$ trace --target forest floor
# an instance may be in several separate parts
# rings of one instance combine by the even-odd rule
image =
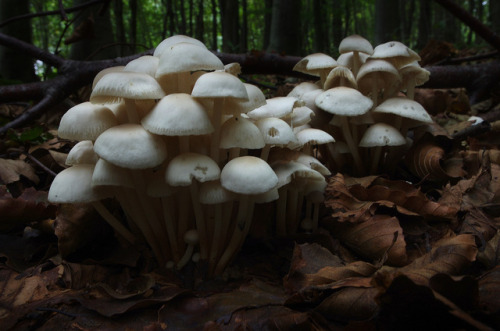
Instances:
[[[63,169],[65,156],[73,144],[57,138],[56,129],[62,114],[56,110],[28,128],[10,131],[0,146],[0,303],[0,323],[3,330],[86,330],[95,329],[164,330],[334,330],[458,330],[500,330],[500,137],[496,122],[481,132],[466,133],[474,124],[467,119],[500,108],[500,91],[491,91],[491,98],[471,107],[465,90],[422,90],[418,91],[418,98],[436,122],[425,138],[417,142],[412,152],[394,173],[356,178],[340,171],[329,178],[319,232],[276,237],[266,215],[273,214],[271,203],[260,209],[247,240],[236,260],[222,275],[211,279],[203,279],[204,266],[191,263],[180,272],[154,268],[148,249],[128,246],[114,237],[111,230],[88,205],[55,206],[45,202],[53,175]],[[266,77],[252,77],[281,86],[273,95],[284,95],[297,82]],[[23,111],[23,105],[0,106],[1,117],[10,118]]]

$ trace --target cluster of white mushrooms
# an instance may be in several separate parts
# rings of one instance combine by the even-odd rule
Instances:
[[[243,83],[238,79],[239,65],[225,65],[199,41],[185,36],[173,36],[160,43],[152,56],[143,56],[123,66],[105,69],[95,77],[90,101],[74,106],[62,118],[58,133],[60,137],[80,141],[71,150],[67,159],[69,167],[57,175],[50,189],[49,200],[55,203],[92,203],[120,237],[132,243],[144,240],[151,248],[160,266],[181,269],[191,260],[204,263],[208,274],[220,274],[235,256],[249,231],[255,204],[273,203],[276,211],[276,230],[278,234],[294,233],[300,228],[312,232],[317,228],[319,206],[326,186],[325,176],[331,173],[312,155],[313,145],[333,143],[333,137],[324,131],[308,127],[313,111],[305,106],[305,102],[294,96],[266,99],[258,87]],[[116,198],[127,217],[123,222],[110,213],[100,201],[111,197]]]
[[[294,70],[321,78],[317,83],[303,83],[294,88],[289,95],[304,100],[306,105],[315,111],[316,116],[312,123],[313,127],[321,128],[336,138],[335,144],[328,144],[323,153],[329,169],[342,170],[344,165],[353,168],[351,172],[358,175],[374,174],[380,171],[386,172],[394,167],[411,145],[409,130],[433,120],[419,103],[413,100],[415,86],[421,85],[429,79],[429,72],[418,65],[419,55],[400,42],[392,41],[379,45],[374,49],[369,41],[358,35],[352,35],[342,40],[339,46],[340,55],[337,60],[326,54],[316,53],[307,56],[297,63]]]

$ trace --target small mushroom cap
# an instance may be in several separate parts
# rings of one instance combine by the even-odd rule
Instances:
[[[282,118],[284,121],[292,123],[291,124],[291,126],[295,128],[306,124],[310,122],[312,116],[316,116],[313,110],[306,106],[303,106],[299,107],[294,107],[292,113]]]
[[[215,55],[204,47],[190,43],[183,42],[172,45],[164,50],[160,57],[158,68],[156,74],[156,78],[160,78],[169,75],[187,72],[200,71],[223,70],[224,66],[221,60]]]
[[[350,69],[344,66],[339,66],[331,70],[326,79],[324,85],[324,89],[327,90],[334,87],[343,86],[354,88],[357,89],[357,84],[356,79],[354,75]]]
[[[322,93],[316,98],[315,102],[318,107],[329,113],[337,115],[348,116],[356,116],[361,115],[369,111],[373,105],[373,101],[369,98],[363,95],[358,91],[352,88],[344,87],[337,87],[328,90]]]
[[[94,140],[103,132],[109,128],[118,125],[117,119],[110,109],[102,105],[96,105],[89,102],[84,102],[69,109],[63,116],[60,123],[58,131],[58,135],[62,138],[74,140]]]
[[[259,158],[251,156],[244,156],[235,158],[228,162],[222,170],[220,179],[223,187],[232,192],[251,195],[263,193],[268,191],[275,187],[278,182],[278,178],[270,166],[263,160]]]
[[[364,147],[387,146],[398,146],[406,144],[406,140],[400,132],[395,128],[385,123],[376,123],[368,128],[360,141],[359,146]]]
[[[93,145],[92,141],[88,140],[84,140],[77,143],[70,151],[66,159],[66,165],[85,164],[95,164],[98,160],[98,155],[94,152]]]
[[[90,101],[93,103],[97,103],[118,102],[124,98],[137,100],[154,99],[161,99],[165,94],[157,81],[152,77],[146,73],[128,72],[120,71],[122,72],[112,72],[105,75],[98,81],[93,90],[90,97]]]
[[[417,61],[414,61],[400,68],[399,72],[402,77],[403,83],[408,82],[412,78],[416,87],[422,85],[429,80],[430,72],[419,65]]]
[[[194,245],[198,244],[199,240],[199,235],[197,230],[194,229],[190,229],[192,230],[188,230],[184,235],[184,239],[183,237],[185,243],[190,245]]]
[[[404,97],[394,97],[386,100],[376,107],[373,111],[376,113],[388,113],[393,114],[414,120],[421,122],[428,123],[433,123],[432,119],[423,107],[422,105],[415,101]]]
[[[219,147],[226,149],[232,148],[259,149],[264,147],[265,143],[262,135],[258,127],[251,121],[243,117],[233,117],[224,122],[221,128],[220,142]]]
[[[421,59],[419,55],[415,52],[402,43],[397,41],[391,41],[386,43],[376,46],[373,53],[369,58],[378,59],[382,59],[391,62],[397,69],[405,65],[414,61],[420,61]]]
[[[133,169],[139,169],[152,168],[161,164],[165,159],[167,154],[165,143],[161,137],[154,135],[146,130],[140,124],[123,124],[109,129],[102,133],[95,142],[94,147],[95,152],[102,158],[109,162],[121,167]]]
[[[316,145],[330,143],[336,141],[331,135],[324,131],[319,129],[311,128],[307,128],[297,133],[297,138],[300,144],[303,145],[309,144]]]
[[[321,71],[328,71],[338,65],[336,61],[330,56],[326,54],[322,53],[315,53],[306,56],[302,59],[294,66],[293,70],[296,71],[308,74],[315,76],[320,76]]]
[[[77,164],[60,172],[54,179],[51,185],[48,196],[48,201],[54,203],[86,203],[103,199],[110,196],[107,190],[100,189],[92,186],[91,182],[94,166],[90,164]]]
[[[138,72],[145,73],[155,78],[155,74],[158,67],[159,62],[159,58],[154,56],[149,55],[145,55],[131,61],[123,68],[123,71]]]
[[[153,133],[161,135],[177,136],[194,135],[200,135],[212,133],[214,129],[206,112],[203,106],[194,99],[191,95],[184,93],[174,93],[163,97],[149,113],[142,119],[141,123],[145,129]]]
[[[271,117],[267,118],[264,118],[257,121],[256,124],[260,131],[266,144],[282,146],[291,143],[298,143],[297,138],[294,133],[291,127],[284,121],[278,118]]]
[[[165,39],[157,45],[157,46],[154,51],[153,55],[156,57],[160,57],[165,50],[174,45],[180,43],[190,43],[198,46],[203,48],[207,47],[200,41],[194,38],[184,35],[175,35]]]
[[[243,83],[247,92],[248,100],[242,99],[226,99],[224,107],[226,113],[237,115],[251,111],[256,108],[257,108],[266,104],[266,100],[265,96],[261,90],[257,87],[251,84]]]
[[[246,87],[240,80],[240,79],[228,73],[219,71],[203,74],[196,82],[191,93],[193,97],[200,98],[230,98],[248,100],[248,95]]]
[[[374,52],[373,47],[369,41],[361,36],[357,35],[352,35],[347,37],[342,40],[339,46],[339,52],[342,54],[355,51],[371,55]]]
[[[109,67],[104,69],[97,73],[93,80],[92,89],[93,90],[98,81],[105,75],[112,72],[119,72],[124,70],[125,66],[112,66],[114,67]]]
[[[92,186],[113,186],[133,188],[134,186],[130,178],[130,174],[127,169],[119,167],[103,159],[99,159],[96,164],[94,170],[92,177]]]
[[[214,180],[216,181],[211,181],[205,182],[200,185],[199,194],[199,199],[202,204],[217,204],[235,200],[235,194],[225,189],[221,184],[219,180]]]
[[[337,63],[342,66],[344,66],[350,69],[352,69],[353,68],[354,60],[353,58],[354,56],[353,52],[349,52],[341,54],[340,55],[337,59]],[[370,55],[363,53],[359,53],[360,62],[363,63],[368,59]]]
[[[289,97],[293,97],[299,99],[301,99],[303,95],[307,92],[309,92],[315,90],[319,90],[320,88],[317,84],[309,82],[302,82],[296,86],[289,92],[287,96]]]
[[[272,117],[280,118],[289,115],[293,110],[296,107],[304,106],[306,104],[304,102],[293,97],[275,97],[267,100],[265,105],[263,105],[247,113],[250,118],[257,120],[265,118]]]
[[[194,178],[199,182],[211,181],[219,179],[220,175],[220,169],[216,162],[208,156],[206,155],[194,153],[184,153],[177,156],[169,162],[165,174],[165,178],[167,183],[172,186],[186,186],[191,185]]]

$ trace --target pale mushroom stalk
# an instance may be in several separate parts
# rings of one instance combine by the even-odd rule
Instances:
[[[135,244],[135,237],[119,220],[115,218],[103,204],[99,201],[91,202],[93,206],[106,222],[121,236],[130,243]]]
[[[299,195],[299,191],[292,182],[288,187],[286,213],[287,229],[287,233],[295,233],[296,226],[298,217],[297,212],[297,208]]]
[[[254,204],[253,199],[251,196],[243,194],[240,197],[238,208],[238,213],[236,218],[236,222],[233,235],[226,249],[219,260],[215,269],[215,274],[220,274],[229,263],[243,243],[248,232],[249,231],[253,214],[253,210]]]
[[[177,264],[176,268],[179,270],[183,268],[191,259],[193,255],[194,249],[196,245],[199,241],[199,235],[197,230],[192,229],[188,231],[183,235],[184,241],[187,245],[187,248],[184,254],[181,258]]]
[[[279,197],[277,201],[276,212],[276,216],[277,220],[276,225],[276,231],[278,235],[282,235],[283,236],[287,234],[286,229],[286,218],[287,194],[288,191],[286,185],[279,188]]]
[[[218,256],[221,249],[221,243],[224,239],[223,232],[223,212],[222,207],[223,203],[219,203],[214,205],[214,223],[215,221],[213,235],[210,249],[209,262],[209,267],[211,268],[210,273],[213,273],[213,269],[216,265]]]
[[[199,200],[199,192],[197,180],[193,182],[189,187],[191,195],[191,199],[194,213],[195,215],[196,227],[198,231],[199,238],[200,252],[200,257],[203,261],[208,259],[208,247],[207,228],[206,224],[205,215],[201,204]]]
[[[267,161],[271,147],[273,147],[269,144],[266,144],[261,150],[260,158],[265,161]]]
[[[347,144],[350,150],[354,160],[355,164],[357,170],[360,175],[364,174],[364,170],[362,161],[359,152],[357,145],[354,142],[351,133],[350,129],[349,124],[346,117],[342,115],[341,119],[341,122],[342,130],[345,141]]]
[[[219,149],[220,139],[221,121],[222,117],[222,111],[224,104],[224,98],[215,98],[213,106],[213,112],[212,116],[214,131],[211,138],[210,155],[213,160],[218,164],[220,159],[219,155],[220,153]]]
[[[376,174],[378,170],[379,165],[381,156],[382,154],[382,150],[383,146],[377,146],[373,148],[372,161],[371,163],[370,174]]]
[[[179,136],[179,149],[181,154],[189,152],[189,136],[187,135],[185,136]]]
[[[176,263],[180,260],[178,243],[177,242],[177,238],[176,225],[172,213],[175,209],[173,201],[170,197],[161,197],[162,210],[163,212],[166,230],[170,245],[171,251],[173,258]]]
[[[135,124],[140,122],[140,119],[136,109],[135,101],[132,99],[124,98],[124,102],[127,113],[127,115],[129,123],[133,123]]]

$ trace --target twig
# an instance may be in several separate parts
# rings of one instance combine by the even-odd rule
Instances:
[[[60,14],[63,21],[67,21],[68,19],[64,6],[62,2],[62,0],[58,0]]]
[[[33,162],[42,169],[53,177],[56,177],[57,174],[47,167],[37,159],[30,154],[29,153],[23,152],[23,156],[24,154],[29,160]]]

